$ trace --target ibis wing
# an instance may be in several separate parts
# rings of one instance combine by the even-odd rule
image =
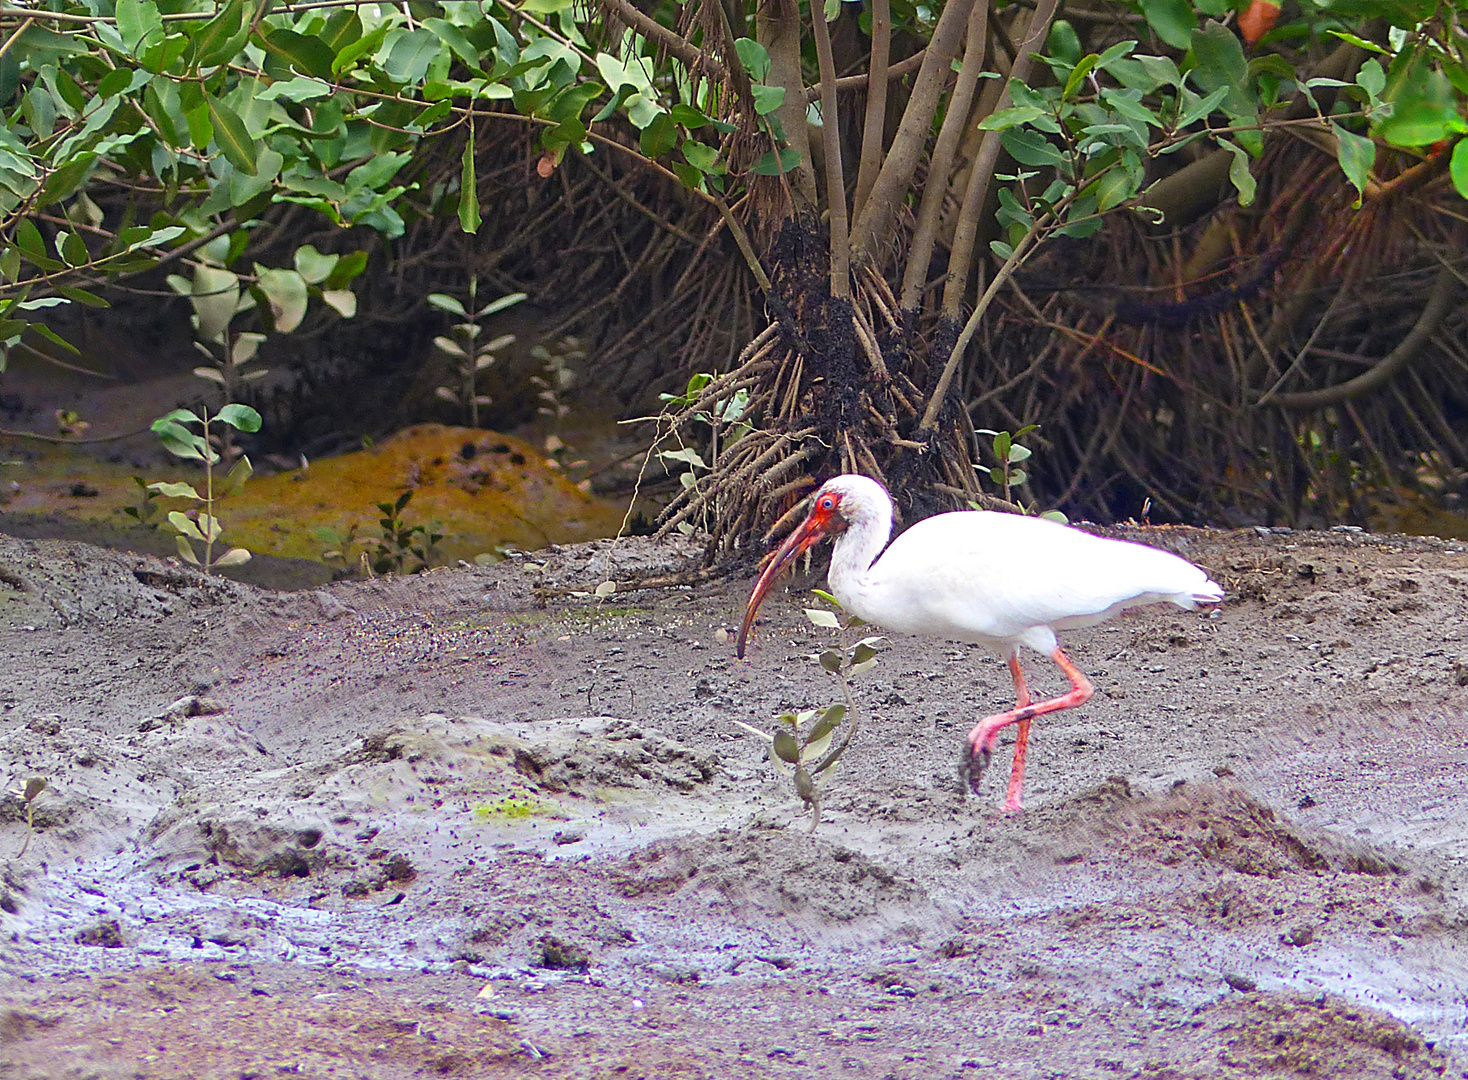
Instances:
[[[1127,607],[1167,600],[1189,608],[1216,589],[1201,570],[1175,555],[1142,545],[1101,538],[1045,520],[988,512],[959,512],[923,520],[897,538],[873,568],[868,580],[871,600],[882,612],[876,619],[889,629],[970,639],[1013,640],[1037,625],[1062,629],[1094,624]]]

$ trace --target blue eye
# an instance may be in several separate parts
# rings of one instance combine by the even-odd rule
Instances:
[[[824,510],[830,510],[834,508],[834,501],[829,495],[820,500],[820,508]]]

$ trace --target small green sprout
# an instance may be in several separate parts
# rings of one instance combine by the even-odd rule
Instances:
[[[886,640],[882,636],[868,636],[852,644],[824,650],[815,657],[821,667],[840,681],[843,700],[822,708],[787,713],[780,716],[772,734],[739,721],[735,724],[770,743],[770,761],[778,770],[793,778],[796,793],[812,813],[809,831],[814,832],[821,818],[822,789],[850,744],[860,724],[848,680],[872,668],[877,662],[877,645]],[[836,609],[805,608],[806,617],[817,627],[839,629],[846,633],[865,624],[859,617],[847,614],[834,596],[817,588],[815,595]],[[834,737],[843,720],[848,721],[838,743]]]
[[[248,406],[232,402],[211,417],[206,410],[201,416],[188,409],[176,409],[154,421],[151,427],[167,450],[177,457],[202,461],[205,468],[205,490],[202,495],[188,482],[156,482],[146,486],[163,497],[188,499],[200,505],[191,515],[181,511],[169,511],[166,519],[175,532],[180,557],[208,573],[218,568],[241,565],[250,559],[250,553],[242,548],[231,548],[217,559],[213,557],[214,545],[224,530],[217,515],[217,502],[239,492],[253,472],[248,456],[242,455],[216,490],[214,466],[222,460],[211,439],[211,424],[219,424],[247,433],[259,431],[262,422],[259,412]],[[192,541],[203,543],[202,558],[196,552]],[[190,430],[196,424],[202,433]]]
[[[1031,424],[1023,427],[1014,432],[979,429],[975,433],[992,436],[992,449],[998,464],[986,470],[990,481],[1002,488],[1004,500],[1031,514],[1036,513],[1032,504],[1028,509],[1014,499],[1012,489],[1028,483],[1027,471],[1019,466],[1032,457],[1032,451],[1019,443],[1019,439],[1039,429],[1039,425]],[[1048,510],[1037,516],[1064,524],[1068,523],[1066,516],[1058,510]]]

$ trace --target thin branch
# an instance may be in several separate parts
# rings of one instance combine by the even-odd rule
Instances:
[[[889,66],[887,70],[887,83],[899,80],[919,70],[926,56],[926,47],[903,60]],[[848,93],[867,88],[870,81],[868,73],[860,73],[836,79],[836,88],[839,93]],[[806,93],[806,103],[818,99],[820,87],[810,87]]]
[[[1391,352],[1369,370],[1345,382],[1317,390],[1275,395],[1270,403],[1283,408],[1300,409],[1314,409],[1348,402],[1385,385],[1411,362],[1435,333],[1452,310],[1457,281],[1450,268],[1445,267],[1439,271],[1426,305],[1413,327]]]
[[[724,200],[711,192],[707,197],[717,209],[730,231],[761,291],[768,296],[772,290],[771,282],[760,261],[746,230],[734,215]]]
[[[13,33],[0,46],[0,58],[4,57],[17,40],[29,27],[33,25],[35,20],[32,16],[25,19]]]
[[[965,51],[957,82],[946,112],[930,161],[929,179],[922,196],[915,234],[910,246],[902,284],[900,306],[903,311],[916,311],[926,282],[954,156],[967,125],[973,99],[984,64],[988,34],[987,29],[989,5],[986,1],[974,4],[969,20]]]
[[[824,5],[817,0],[810,5],[822,89],[821,112],[830,242],[830,290],[832,298],[849,299],[851,292],[847,209],[834,66],[829,29],[824,16]]]
[[[976,249],[980,220],[1001,146],[999,131],[989,131],[985,135],[978,155],[973,165],[952,244],[948,278],[943,292],[942,309],[945,316],[956,322],[967,294],[969,275]],[[1011,68],[1011,79],[1028,84],[1034,51],[1047,33],[1058,6],[1058,0],[1040,0]],[[1007,85],[995,106],[996,112],[1009,106],[1011,100]]]
[[[945,6],[934,31],[912,93],[891,149],[852,231],[852,251],[862,260],[870,259],[888,232],[889,226],[919,164],[941,93],[950,73],[950,66],[965,32],[969,15],[975,0],[951,0]]]
[[[729,72],[718,59],[697,47],[675,32],[644,13],[627,0],[603,0],[605,7],[621,21],[643,36],[661,47],[691,70],[701,67],[717,77],[721,82],[729,80]]]
[[[885,127],[891,33],[890,0],[872,0],[871,46],[869,70],[869,82],[859,168],[853,203],[853,213],[860,214],[874,183],[883,158],[883,139]],[[827,81],[823,73],[821,86],[824,92]],[[987,4],[976,4],[974,9],[987,8]]]
[[[925,411],[920,427],[925,432],[935,429],[942,404],[966,349],[994,297],[1036,245],[1042,230],[1052,219],[1047,215],[1033,222],[1029,230],[996,274],[964,326],[949,356]],[[1057,208],[1057,213],[1063,213],[1070,200],[1066,198]],[[1053,4],[1055,0],[1040,0]]]

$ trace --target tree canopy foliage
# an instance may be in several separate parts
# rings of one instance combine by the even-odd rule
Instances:
[[[664,524],[703,524],[730,541],[781,522],[813,470],[852,469],[900,482],[912,501],[983,501],[980,445],[959,393],[975,334],[1012,274],[1048,244],[1090,238],[1118,213],[1153,229],[1185,223],[1216,203],[1219,177],[1243,206],[1256,199],[1257,167],[1271,139],[1304,140],[1335,159],[1359,206],[1387,190],[1436,181],[1468,204],[1468,70],[1460,7],[1432,0],[1292,0],[1284,12],[1267,0],[989,1],[829,0],[816,9],[792,0],[599,0],[410,0],[398,5],[340,0],[52,0],[0,9],[0,341],[12,349],[29,330],[65,344],[44,322],[49,306],[105,304],[107,291],[162,269],[192,302],[201,339],[222,345],[226,382],[236,355],[229,321],[253,309],[262,332],[292,330],[313,298],[351,317],[351,283],[367,256],[300,248],[287,267],[253,261],[252,234],[289,206],[396,239],[412,221],[439,217],[472,234],[480,227],[479,149],[492,125],[518,125],[536,131],[539,178],[550,184],[568,156],[615,156],[676,189],[728,236],[763,294],[770,320],[732,367],[678,399],[670,430],[697,436],[686,483]],[[416,167],[428,141],[461,142],[457,179]]]

